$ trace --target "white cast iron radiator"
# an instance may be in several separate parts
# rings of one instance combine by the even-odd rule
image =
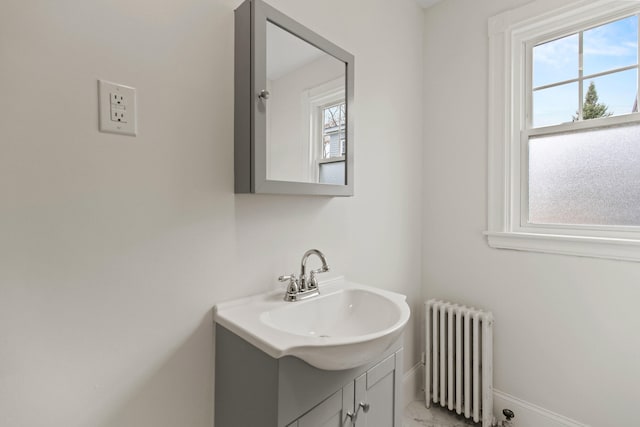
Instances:
[[[474,422],[482,421],[482,427],[490,427],[493,423],[493,369],[492,365],[493,319],[492,313],[456,304],[435,300],[430,300],[425,303],[426,337],[425,384],[426,406],[430,407],[432,402],[436,403],[468,418],[473,418]]]

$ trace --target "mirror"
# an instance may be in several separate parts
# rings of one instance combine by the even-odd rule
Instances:
[[[236,73],[235,140],[236,192],[349,196],[353,194],[353,165],[354,161],[352,108],[353,104],[353,56],[259,0],[246,0],[236,11]]]
[[[279,181],[293,181],[344,185],[346,181],[345,159],[347,138],[346,131],[345,64],[339,60],[270,22],[267,22],[266,56],[267,88],[269,95],[266,108],[267,179]]]

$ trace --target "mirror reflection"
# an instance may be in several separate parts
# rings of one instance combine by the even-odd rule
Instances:
[[[272,23],[267,21],[266,42],[266,63],[268,100],[266,110],[266,172],[268,180],[337,184],[344,185],[346,181],[346,123],[347,107],[345,98],[346,64]]]

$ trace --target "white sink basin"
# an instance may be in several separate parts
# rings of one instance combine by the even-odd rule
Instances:
[[[276,359],[288,355],[297,357],[318,368],[328,370],[342,370],[366,364],[384,352],[401,334],[409,318],[410,312],[404,295],[346,281],[341,278],[319,284],[321,295],[298,302],[283,302],[283,291],[272,292],[217,305],[215,309],[215,321]]]
[[[260,319],[268,325],[285,332],[298,335],[322,338],[364,336],[391,328],[400,319],[401,311],[398,306],[387,298],[371,291],[360,289],[341,289],[327,295],[323,295],[319,298],[286,305],[261,314]]]

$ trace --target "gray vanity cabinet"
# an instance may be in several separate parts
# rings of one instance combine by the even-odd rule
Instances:
[[[353,426],[362,427],[385,427],[400,426],[399,413],[396,409],[398,402],[399,373],[396,368],[397,358],[401,356],[401,349],[368,370],[357,378],[287,427],[349,427]],[[353,414],[357,408],[355,420],[347,416],[347,412]],[[361,402],[367,405],[366,412],[359,406]]]
[[[397,368],[398,359],[402,356],[401,351],[387,358],[355,380],[355,404],[357,405],[361,402],[369,404],[368,412],[359,410],[356,427],[376,427],[401,426],[400,413],[400,402],[395,401],[400,398],[401,374]]]
[[[363,366],[341,371],[329,371],[318,369],[295,357],[286,357],[274,359],[220,325],[216,325],[215,418],[215,427],[394,427],[401,427],[402,338],[397,341],[375,361]],[[355,424],[346,413],[355,413],[356,417]],[[361,402],[368,405],[368,411],[359,408]]]
[[[353,404],[353,384],[349,384],[331,396],[294,422],[287,427],[343,427],[349,423],[346,413],[352,410]],[[347,424],[343,424],[343,420],[347,421]]]

